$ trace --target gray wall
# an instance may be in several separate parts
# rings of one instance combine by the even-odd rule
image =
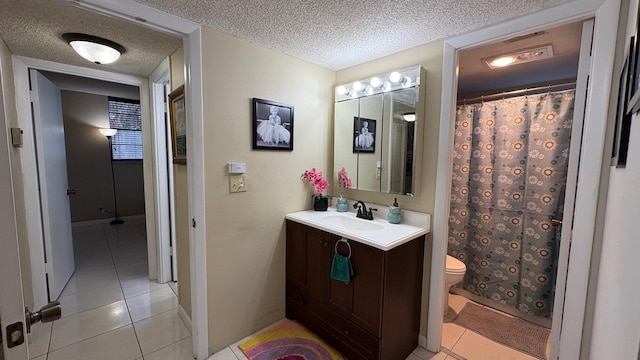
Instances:
[[[72,222],[76,222],[108,218],[112,218],[113,214],[100,212],[100,207],[110,211],[114,211],[114,204],[110,165],[110,156],[107,138],[99,133],[98,128],[109,127],[108,118],[107,96],[62,90],[62,100],[67,160],[67,168],[69,188],[76,190],[76,194],[70,196],[71,218]],[[144,214],[143,168],[141,160],[136,161],[117,161],[113,164],[116,183],[118,210],[121,216]]]

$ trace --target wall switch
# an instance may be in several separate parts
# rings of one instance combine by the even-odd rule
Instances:
[[[233,175],[229,176],[229,193],[246,192],[247,190],[246,174],[242,174],[240,175]]]
[[[231,174],[239,174],[246,173],[246,163],[235,163],[232,162],[228,163],[228,173]]]

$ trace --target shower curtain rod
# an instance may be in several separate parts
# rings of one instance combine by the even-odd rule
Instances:
[[[562,90],[568,90],[575,87],[577,81],[568,81],[570,82],[565,82],[551,85],[551,84],[544,86],[539,86],[509,91],[502,92],[470,98],[459,99],[457,102],[458,105],[469,103],[471,104],[480,101],[486,101],[495,100],[508,97],[511,97],[522,94],[528,95],[533,94],[547,92]]]

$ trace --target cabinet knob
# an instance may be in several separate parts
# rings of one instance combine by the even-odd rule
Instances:
[[[325,241],[322,242],[323,246],[327,247],[328,245],[329,244]]]
[[[348,330],[344,330],[344,334],[347,336],[351,335],[350,334],[350,331]]]

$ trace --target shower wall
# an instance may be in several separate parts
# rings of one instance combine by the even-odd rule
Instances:
[[[531,95],[457,107],[449,226],[448,253],[464,262],[467,267],[465,279],[457,286],[465,291],[516,308],[522,312],[537,316],[550,317],[553,306],[558,244],[561,229],[554,225],[553,219],[561,219],[570,144],[575,91]]]

